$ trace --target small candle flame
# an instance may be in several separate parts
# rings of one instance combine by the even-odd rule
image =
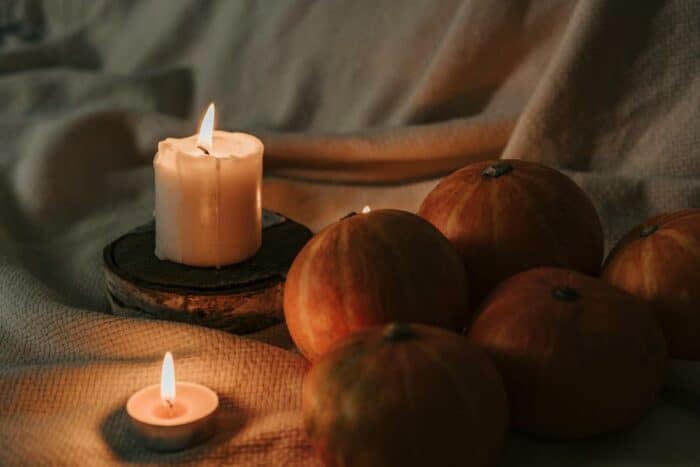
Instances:
[[[172,405],[175,401],[176,392],[175,391],[175,379],[173,358],[171,352],[166,352],[163,362],[161,377],[161,385],[160,389],[161,395],[161,399],[164,404]]]
[[[197,145],[208,153],[212,151],[213,143],[213,133],[214,127],[215,107],[213,101],[209,106],[207,110],[200,126],[197,142]]]
[[[371,209],[369,205],[367,205],[362,208],[361,213],[364,214],[368,213],[372,210]]]

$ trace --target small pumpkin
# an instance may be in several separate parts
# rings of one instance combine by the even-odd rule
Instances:
[[[649,302],[659,321],[664,334],[670,357],[699,360],[700,356],[700,209],[688,209],[651,218],[624,236],[608,256],[602,274],[603,279],[620,288]]]
[[[665,348],[662,333],[652,313],[644,302],[600,280],[572,271],[554,268],[539,268],[518,274],[502,283],[484,302],[468,334],[469,339],[487,351],[500,371],[505,383],[511,405],[512,426],[518,430],[537,435],[555,438],[577,438],[614,431],[634,422],[649,408],[662,384],[665,359]]]
[[[595,208],[584,192],[568,177],[557,170],[531,162],[513,159],[474,163],[455,172],[444,179],[430,192],[421,205],[418,214],[434,224],[456,247],[463,259],[469,276],[472,302],[477,304],[500,282],[517,273],[536,267],[547,266],[568,268],[592,275],[599,273],[604,251],[603,231]]]
[[[305,425],[313,445],[326,466],[358,466],[369,467],[404,466],[485,466],[494,464],[507,428],[507,399],[500,376],[483,352],[460,335],[434,327],[414,324],[392,324],[370,328],[352,335],[315,363],[305,378],[303,386],[303,411]]]
[[[467,283],[466,274],[456,251],[440,232],[423,219],[411,213],[395,210],[376,210],[368,213],[350,216],[324,229],[311,239],[295,259],[288,274],[284,292],[284,312],[288,328],[296,345],[307,358],[315,359],[348,333],[370,326],[398,320],[430,324],[458,331],[462,330],[467,318]]]

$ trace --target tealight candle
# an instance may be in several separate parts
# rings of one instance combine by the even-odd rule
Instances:
[[[254,255],[261,245],[262,210],[261,205],[261,188],[263,144],[259,139],[249,134],[214,131],[214,105],[210,104],[200,127],[199,134],[180,139],[168,138],[158,143],[158,151],[154,159],[156,236],[155,255],[160,259],[198,267],[217,267],[242,261]]]
[[[175,381],[174,365],[171,353],[167,352],[164,358],[161,375],[161,383],[146,387],[133,394],[127,402],[126,409],[135,430],[148,448],[159,451],[173,451],[189,448],[209,438],[214,432],[215,422],[214,418],[219,402],[217,394],[209,388],[196,383]]]

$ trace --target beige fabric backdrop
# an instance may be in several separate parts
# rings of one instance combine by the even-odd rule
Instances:
[[[318,228],[365,204],[414,210],[440,176],[473,160],[503,156],[542,161],[566,169],[593,198],[604,221],[608,244],[649,214],[700,204],[700,159],[697,148],[700,101],[700,1],[508,0],[239,0],[223,1],[181,0],[6,0],[0,3],[0,226],[0,465],[155,463],[168,462],[250,465],[314,465],[300,424],[299,390],[306,363],[292,351],[282,327],[245,339],[191,326],[107,316],[99,253],[106,242],[150,218],[153,205],[151,160],[159,138],[191,134],[208,101],[217,102],[221,128],[249,130],[263,137],[266,147],[265,205]],[[613,436],[572,443],[549,443],[513,434],[505,447],[503,466],[691,466],[700,464],[700,365],[674,361],[661,403],[637,427]],[[156,381],[164,351],[174,351],[178,376],[212,386],[223,398],[222,429],[211,443],[186,452],[160,456],[141,449],[128,434],[123,406],[130,392]]]

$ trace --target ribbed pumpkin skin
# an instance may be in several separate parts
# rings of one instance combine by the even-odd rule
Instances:
[[[394,210],[378,210],[346,218],[326,228],[311,239],[296,258],[289,271],[284,292],[284,309],[287,326],[296,345],[307,358],[313,360],[348,333],[370,326],[395,321],[419,322],[443,327],[457,331],[462,329],[468,316],[468,289],[466,275],[458,254],[440,232],[423,219],[411,213]]]
[[[637,420],[652,403],[662,384],[665,361],[665,348],[662,333],[650,309],[640,300],[604,282],[573,271],[551,268],[538,268],[517,275],[505,281],[485,300],[468,334],[469,339],[487,351],[500,371],[505,383],[511,405],[512,427],[536,435],[555,438],[575,438],[600,434],[620,429]]]
[[[627,234],[615,247],[606,260],[602,275],[603,279],[620,288],[649,302],[659,321],[665,336],[670,357],[686,359],[700,360],[700,209],[691,209],[658,216],[650,219]]]
[[[594,206],[584,192],[564,174],[546,166],[519,160],[482,161],[466,166],[442,180],[423,202],[418,213],[438,228],[456,247],[463,259],[469,276],[472,303],[476,305],[500,282],[517,273],[536,267],[550,266],[571,269],[592,275],[599,274],[604,252],[604,242],[601,224]]]
[[[460,335],[431,326],[392,324],[372,328],[354,334],[315,363],[305,379],[303,387],[303,409],[305,425],[315,448],[326,466],[388,467],[393,466],[463,466],[478,467],[491,465],[495,462],[507,428],[507,401],[501,378],[485,354]],[[399,337],[391,339],[392,332]]]

